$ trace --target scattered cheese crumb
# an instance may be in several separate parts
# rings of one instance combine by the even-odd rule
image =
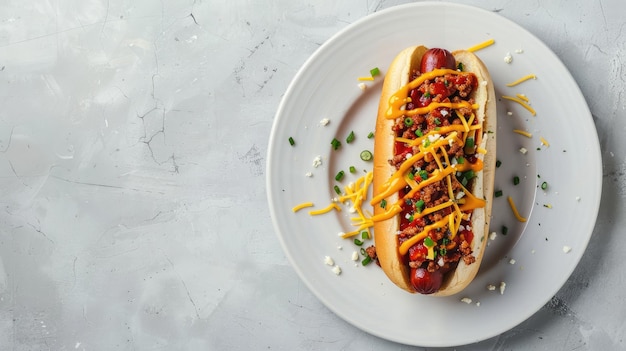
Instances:
[[[500,284],[500,288],[499,288],[501,296],[502,294],[503,296],[506,287],[506,283],[505,282],[501,282]]]
[[[334,264],[334,260],[329,256],[325,256],[324,261],[325,264],[331,266],[335,265]]]
[[[521,49],[517,49],[516,48],[515,53],[520,54],[524,52],[523,49],[519,48]]]
[[[484,80],[479,83],[483,86],[487,86],[488,84],[489,83],[485,80]]]
[[[305,176],[310,177],[312,177],[313,174],[311,172],[307,172],[305,175]]]
[[[507,53],[504,58],[504,62],[508,64],[510,64],[513,60],[513,58],[510,53]]]
[[[351,258],[353,261],[357,261],[359,259],[359,255],[358,252],[354,251],[353,252]]]
[[[332,270],[336,275],[340,275],[341,273],[342,272],[340,267],[338,266],[334,266]]]
[[[344,248],[340,245],[338,246],[337,247],[338,250],[342,250]]]
[[[491,241],[492,240],[496,240],[495,239],[497,235],[497,234],[495,231],[491,233],[489,237]]]
[[[312,166],[316,168],[322,164],[322,160],[320,155],[319,155],[314,158]]]
[[[329,124],[330,120],[327,118],[322,118],[324,119],[320,120],[319,124],[322,126],[325,126]]]
[[[532,252],[530,253],[535,254],[536,251],[534,249],[530,251]]]
[[[472,299],[468,298],[469,297],[465,297],[463,298],[459,301],[466,303],[466,304],[470,304],[472,303]]]
[[[338,236],[343,237],[345,234],[345,232],[340,231],[339,233],[338,231]]]
[[[476,303],[477,308],[478,307],[480,307],[480,303],[481,304],[478,300]]]
[[[569,246],[563,246],[563,251],[564,253],[568,253],[573,249]]]
[[[495,287],[497,286],[491,284],[487,285],[487,290],[492,291],[493,291],[497,288]]]
[[[509,262],[512,266],[513,265],[516,263],[516,260],[514,259],[510,259]]]
[[[525,154],[529,151],[525,148],[523,147],[519,149],[519,152],[523,154]]]
[[[576,201],[580,201],[581,200],[580,196],[576,196],[576,199],[575,197]]]
[[[367,85],[366,84],[361,82],[361,83],[358,84],[359,89],[363,90],[363,91],[367,89]]]
[[[507,114],[508,116],[512,116],[514,114],[510,111],[508,111]]]

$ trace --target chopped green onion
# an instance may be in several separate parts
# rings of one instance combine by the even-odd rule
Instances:
[[[464,71],[464,66],[462,62],[459,62],[457,66],[457,69],[460,71]]]
[[[433,240],[428,236],[425,238],[424,239],[424,246],[429,247],[433,247],[435,244]]]
[[[463,176],[468,181],[475,177],[475,172],[473,170],[469,170],[465,172]]]
[[[417,129],[415,132],[416,136],[421,137],[423,136],[423,131],[421,129]]]
[[[349,169],[350,173],[356,173],[356,168],[354,166],[350,166]]]
[[[520,178],[518,176],[514,176],[513,180],[513,184],[516,185],[518,185],[520,181]]]
[[[366,255],[367,253],[365,249],[365,248],[362,247],[360,250],[360,252],[362,255]]]
[[[360,153],[360,158],[364,161],[368,161],[372,160],[373,156],[373,155],[370,151],[366,150],[365,150]]]
[[[412,126],[414,122],[412,118],[408,117],[407,117],[404,119],[404,123],[406,127],[410,127]]]
[[[336,150],[341,146],[341,142],[335,138],[333,138],[332,142],[331,140],[331,145],[332,145],[334,150]]]
[[[345,174],[343,170],[339,171],[335,177],[336,182],[337,181],[341,181],[344,176],[344,174]]]
[[[361,238],[364,240],[369,239],[369,235],[368,231],[363,231],[361,234]]]
[[[468,137],[466,140],[465,144],[465,148],[468,148],[473,149],[475,145],[473,137]]]
[[[294,146],[295,145],[295,141],[294,141],[293,137],[289,137],[289,139],[288,139],[291,146]]]
[[[495,190],[494,196],[497,197],[501,197],[503,195],[503,191],[501,190],[497,190],[496,192]]]
[[[380,71],[378,67],[374,67],[374,68],[370,70],[370,73],[372,77],[378,76],[380,73]]]
[[[384,209],[385,209],[386,205],[387,205],[387,201],[384,199],[383,199],[380,204],[380,207]]]
[[[434,121],[435,125],[439,126],[440,124],[441,126],[441,120],[438,118],[434,118]]]
[[[445,247],[441,247],[439,250],[439,254],[442,256],[445,256],[447,253],[447,249]]]
[[[359,240],[360,239],[356,238],[354,240],[355,245],[360,246],[364,245],[363,244],[363,241]]]
[[[418,213],[421,213],[423,211],[425,204],[425,202],[424,201],[420,199],[415,203],[415,207]]]
[[[361,263],[362,263],[363,267],[364,266],[368,265],[371,261],[372,260],[370,256],[369,255],[367,256],[363,259]]]
[[[428,172],[425,170],[420,170],[418,173],[420,177],[421,177],[423,181],[424,180],[428,179]]]
[[[501,165],[503,163],[499,160],[496,160],[496,166],[498,169]]]
[[[412,216],[411,214],[408,219],[409,222],[413,222],[414,218],[413,214]]]
[[[408,175],[408,177],[410,180],[414,180],[414,173],[410,172]]]
[[[428,92],[427,92],[422,95],[422,96],[426,98],[430,98],[431,96],[432,95]]]
[[[346,139],[346,142],[349,143],[350,143],[354,140],[355,136],[353,131],[352,130]]]
[[[541,189],[544,190],[546,190],[548,186],[548,183],[544,181],[541,185]]]
[[[367,139],[370,139],[374,137],[374,133],[372,132],[370,132],[367,137],[369,138]]]
[[[464,164],[465,159],[463,159],[465,158],[461,156],[457,158],[457,163],[460,164]]]
[[[334,188],[335,192],[339,195],[341,195],[341,190],[339,186],[335,185]]]
[[[508,232],[508,227],[504,226],[503,225],[501,230],[503,235],[506,235]]]

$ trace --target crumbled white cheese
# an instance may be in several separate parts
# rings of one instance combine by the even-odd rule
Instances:
[[[343,246],[340,245],[338,246],[337,247],[338,250],[343,250]]]
[[[569,246],[563,246],[563,249],[562,249],[564,253],[568,253],[573,249]]]
[[[491,241],[492,240],[496,240],[495,239],[497,235],[497,234],[495,231],[491,233],[489,237]]]
[[[487,290],[492,291],[494,291],[496,288],[496,286],[492,284],[488,284],[490,285],[487,285]]]
[[[437,134],[430,135],[428,136],[428,140],[432,143],[433,143],[442,137],[441,136],[441,135],[437,133]]]
[[[413,155],[411,154],[413,153],[407,153],[406,156],[406,160],[410,159]]]
[[[340,231],[339,233],[338,231],[338,236],[343,237],[345,234],[345,232]]]
[[[325,256],[324,261],[325,264],[329,266],[333,266],[334,264],[334,260],[329,256]]]
[[[500,289],[500,294],[503,295],[506,287],[506,283],[505,282],[501,282],[500,284],[499,291]]]
[[[367,89],[367,85],[366,84],[361,82],[361,83],[358,84],[359,89],[363,90],[363,91]]]
[[[580,196],[576,196],[576,199],[575,197],[576,201],[580,201],[581,200]]]
[[[477,308],[478,307],[480,307],[480,303],[481,304],[478,300],[476,303]]]
[[[504,58],[504,62],[508,64],[510,64],[513,60],[513,58],[511,54],[509,53],[507,53]]]
[[[449,113],[450,112],[446,109],[442,109],[440,112],[440,114],[444,117],[448,115]]]
[[[466,303],[466,304],[470,304],[472,303],[472,299],[467,297],[462,298],[460,301]]]
[[[536,251],[534,249],[530,251],[532,252],[530,253],[535,254]]]
[[[305,175],[305,176],[310,177],[312,177],[313,174],[311,172],[307,172]]]
[[[354,206],[353,206],[351,207],[350,207],[348,211],[352,214],[356,212],[356,210]]]
[[[488,84],[489,83],[485,80],[484,80],[479,83],[483,86],[487,86]]]
[[[529,151],[525,148],[523,147],[519,149],[519,152],[523,154],[525,154]]]
[[[340,267],[338,266],[334,266],[332,270],[336,275],[340,275],[341,273],[342,272]]]
[[[462,191],[459,191],[456,196],[456,198],[457,200],[462,199],[465,195],[466,194]]]
[[[508,116],[512,116],[514,114],[510,111],[508,111],[507,114]]]
[[[319,155],[315,157],[312,164],[314,168],[315,167],[316,168],[322,164],[322,160],[320,155]]]
[[[437,262],[437,264],[441,267],[443,267],[445,263],[443,259],[444,258],[440,256]]]
[[[514,259],[510,259],[509,262],[509,264],[514,265],[516,262],[516,260]]]
[[[359,257],[359,256],[358,252],[354,251],[351,256],[352,261],[358,261]]]
[[[321,119],[319,123],[321,126],[325,126],[329,124],[330,120],[328,118],[325,118]]]
[[[515,53],[520,54],[524,52],[523,49],[519,48],[520,49],[516,49],[515,52]]]

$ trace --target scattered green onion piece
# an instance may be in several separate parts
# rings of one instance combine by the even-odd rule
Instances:
[[[380,73],[380,71],[378,67],[374,67],[374,68],[370,70],[370,73],[372,77],[378,76]]]
[[[467,148],[474,148],[475,144],[474,142],[474,138],[473,137],[469,137],[466,139],[465,146]]]
[[[367,137],[369,138],[367,139],[370,139],[374,137],[374,133],[372,132],[370,132]]]
[[[363,267],[364,266],[368,265],[371,261],[372,260],[370,256],[369,255],[367,256],[363,259],[361,263],[362,263]]]
[[[369,235],[368,231],[363,231],[361,234],[361,238],[364,240],[369,239]]]
[[[421,137],[423,136],[423,131],[421,129],[417,129],[415,132],[416,136]]]
[[[424,246],[429,247],[433,247],[435,244],[433,240],[428,236],[425,238],[424,239]]]
[[[424,180],[428,179],[428,172],[425,170],[420,170],[418,173],[420,177],[421,177],[423,181]]]
[[[364,161],[368,161],[372,160],[373,156],[373,155],[370,151],[366,150],[365,150],[360,153],[360,158]]]
[[[520,181],[520,178],[517,176],[516,175],[513,179],[513,183],[514,185],[518,185]]]
[[[504,226],[503,225],[501,230],[503,235],[506,235],[508,232],[508,227]]]
[[[420,199],[415,203],[415,207],[419,214],[420,213],[423,211],[425,204],[425,202],[424,201]]]
[[[414,180],[414,173],[410,172],[408,175],[408,177],[410,180]]]
[[[439,126],[440,124],[441,126],[441,120],[438,118],[434,118],[434,121],[435,125]]]
[[[358,246],[362,246],[363,245],[363,241],[362,241],[357,238],[354,239],[354,244]]]
[[[457,69],[460,71],[464,71],[464,66],[462,62],[459,62],[457,66]]]
[[[341,195],[341,190],[339,186],[335,185],[334,188],[335,192],[339,195]]]
[[[432,95],[428,92],[427,92],[422,95],[422,96],[426,98],[430,98],[431,96]]]
[[[354,166],[350,166],[349,169],[350,173],[356,173],[356,168]]]
[[[335,138],[333,138],[332,142],[331,140],[331,145],[332,145],[334,150],[336,150],[341,146],[341,142]]]
[[[291,146],[294,146],[295,145],[295,141],[294,141],[293,137],[289,137],[289,139],[288,139]]]
[[[407,117],[404,119],[404,123],[406,127],[410,127],[412,126],[414,122],[412,118],[408,117]]]
[[[461,156],[457,158],[457,163],[460,164],[464,164],[465,160],[465,158]]]
[[[495,197],[501,197],[503,195],[503,191],[501,190],[497,190],[494,194]]]
[[[501,165],[503,163],[499,160],[496,160],[496,166],[498,169]]]
[[[354,141],[355,137],[354,133],[352,130],[346,139],[347,144],[348,143],[352,143],[350,142]]]
[[[447,253],[447,249],[445,247],[441,247],[439,250],[439,254],[442,256],[445,256]]]
[[[548,183],[544,181],[541,185],[541,189],[544,190],[546,190],[548,186]]]
[[[365,248],[362,247],[360,250],[360,252],[362,255],[366,255],[367,253],[365,249]]]
[[[475,177],[475,172],[473,170],[469,170],[465,172],[463,176],[468,181]]]
[[[344,175],[345,174],[343,170],[340,171],[336,174],[335,179],[337,181],[341,181],[343,179]]]
[[[380,207],[384,209],[386,208],[387,202],[384,198],[380,203]]]

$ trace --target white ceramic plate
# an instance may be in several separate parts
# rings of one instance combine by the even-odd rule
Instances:
[[[497,335],[519,324],[537,311],[561,288],[583,255],[594,227],[601,194],[601,159],[596,131],[587,105],[577,85],[565,67],[550,49],[524,29],[497,14],[472,7],[437,2],[412,4],[390,8],[367,17],[347,27],[322,45],[303,66],[290,85],[278,110],[269,143],[267,179],[269,205],[278,236],[289,259],[302,280],[325,305],[348,322],[372,334],[400,343],[423,346],[452,346],[477,342]],[[373,148],[373,140],[366,137],[373,130],[382,78],[378,77],[364,92],[357,87],[357,77],[368,75],[371,68],[379,67],[383,74],[395,55],[406,47],[419,44],[450,49],[466,48],[492,38],[495,44],[477,52],[490,70],[498,96],[524,93],[537,113],[535,117],[515,102],[498,99],[498,158],[503,164],[497,169],[495,189],[503,191],[503,196],[495,199],[492,228],[498,235],[490,241],[479,275],[466,290],[456,296],[440,298],[408,294],[389,282],[376,265],[361,266],[351,260],[352,253],[359,249],[350,241],[339,238],[337,232],[351,230],[348,211],[334,212],[319,216],[310,216],[307,209],[295,213],[290,209],[297,204],[311,200],[317,209],[329,204],[335,184],[344,185],[358,176],[347,171],[350,165],[356,166],[359,175],[373,167],[359,159],[360,150]],[[512,195],[522,215],[529,218],[526,224],[516,221],[505,199]],[[532,72],[539,78],[511,88],[505,84]],[[323,261],[329,255],[343,271],[338,277]],[[348,174],[343,182],[336,182],[333,177],[341,169]],[[335,136],[344,145],[338,150],[332,150],[330,142]],[[533,133],[531,138],[512,133],[516,128]],[[321,155],[322,165],[316,168],[311,165],[316,155]],[[357,137],[350,145],[344,141],[351,130]],[[507,52],[514,58],[509,65],[503,61]],[[331,120],[327,126],[318,125],[322,117]],[[517,175],[522,181],[514,187],[512,178]],[[507,283],[503,295],[499,289],[501,282]],[[549,184],[545,191],[539,187],[544,180]],[[509,229],[507,235],[501,235],[503,225]],[[464,297],[472,299],[470,304],[459,301]],[[289,144],[288,137],[294,137],[295,146]],[[518,151],[523,147],[529,150],[525,155]],[[487,289],[488,284],[496,286],[496,291]],[[542,136],[550,146],[541,144]]]

